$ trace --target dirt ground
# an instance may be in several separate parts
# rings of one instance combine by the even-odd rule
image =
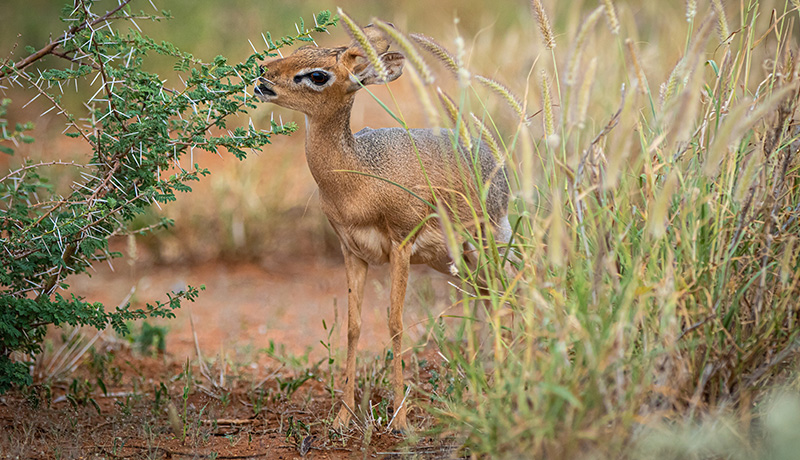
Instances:
[[[368,421],[353,422],[347,432],[333,432],[329,425],[338,391],[331,395],[328,350],[324,344],[330,344],[337,390],[341,386],[335,369],[342,360],[346,345],[346,282],[340,259],[311,259],[240,265],[213,264],[169,266],[131,266],[99,267],[94,275],[72,278],[72,292],[113,307],[129,296],[134,306],[162,299],[165,292],[204,284],[206,288],[195,303],[186,303],[172,320],[155,323],[164,328],[166,353],[143,352],[109,331],[79,361],[79,365],[45,386],[36,386],[29,392],[14,391],[0,397],[0,458],[253,458],[282,459],[397,458],[415,455],[419,458],[450,458],[453,454],[453,440],[436,440],[419,435],[430,425],[428,416],[417,404],[410,404],[410,419],[417,432],[408,438],[385,429],[392,412],[386,356],[389,335],[386,323],[389,281],[386,267],[371,268],[365,296],[358,376],[359,413]],[[414,267],[409,285],[405,315],[407,353],[403,354],[407,378],[423,389],[442,359],[431,342],[425,345],[431,316],[461,313],[451,306],[449,278],[422,267]],[[59,359],[57,342],[44,355],[44,361]]]

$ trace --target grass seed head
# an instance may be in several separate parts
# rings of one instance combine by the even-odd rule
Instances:
[[[620,26],[619,20],[612,0],[603,0],[608,26],[612,34],[617,35],[619,34]]]
[[[593,57],[590,61],[584,74],[582,82],[578,93],[577,108],[577,114],[575,121],[579,128],[583,128],[584,127],[589,104],[591,95],[591,89],[593,85],[597,68],[597,57]]]
[[[492,79],[479,75],[475,75],[476,80],[502,97],[517,114],[523,120],[526,116],[522,104],[515,94],[506,86]]]
[[[697,10],[697,1],[695,0],[687,0],[686,3],[686,16],[687,22],[689,22],[693,21],[694,17],[696,16]]]
[[[539,30],[542,36],[543,42],[547,49],[551,49],[555,47],[556,43],[550,22],[541,2],[541,0],[532,0],[531,5],[539,27]]]
[[[355,22],[351,17],[344,13],[342,9],[338,7],[337,12],[345,24],[345,28],[354,40],[364,52],[367,59],[377,72],[380,79],[384,81],[388,79],[388,72],[382,60],[380,59],[376,50],[365,33]]]
[[[395,42],[403,52],[408,61],[416,70],[425,84],[432,84],[435,80],[432,72],[429,67],[425,62],[417,49],[412,44],[408,37],[390,24],[378,19],[373,19],[373,23]]]
[[[643,70],[639,61],[634,42],[629,38],[625,39],[625,44],[628,52],[627,57],[631,66],[633,67],[637,83],[637,89],[642,95],[647,94],[648,90],[647,81]]]
[[[725,11],[721,0],[713,0],[711,1],[713,9],[716,14],[717,18],[717,27],[721,42],[726,42],[730,35]]]
[[[472,150],[471,137],[460,113],[457,105],[441,88],[437,88],[437,92],[442,106],[454,125],[458,131],[459,141],[470,151]]]
[[[473,124],[477,131],[479,140],[485,142],[499,164],[504,164],[505,160],[504,156],[500,150],[496,140],[486,125],[474,113],[470,113],[473,123]]]
[[[419,46],[432,55],[445,65],[446,68],[457,75],[459,70],[459,66],[455,57],[445,48],[431,38],[422,34],[413,33],[409,35]]]
[[[548,77],[546,71],[543,70],[541,75],[542,77],[541,83],[542,89],[542,101],[544,117],[544,126],[545,136],[548,137],[554,134],[555,130],[554,123],[554,118],[552,102],[549,85]]]

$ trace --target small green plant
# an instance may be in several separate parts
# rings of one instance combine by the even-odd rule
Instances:
[[[264,407],[266,403],[271,401],[270,393],[272,393],[270,389],[257,388],[250,391],[249,396],[250,403],[252,407],[253,412],[253,416],[258,416],[258,415]]]
[[[153,392],[154,398],[152,406],[152,413],[154,416],[159,414],[161,412],[161,408],[165,401],[169,401],[169,391],[164,382],[159,382],[159,386],[153,385]]]
[[[181,441],[183,442],[186,438],[188,426],[188,402],[194,383],[191,366],[187,357],[183,372],[184,384],[182,395],[182,402],[183,400],[181,419],[182,428],[181,433]]]
[[[95,408],[98,414],[101,414],[101,409],[93,396],[95,391],[96,387],[93,383],[86,379],[74,378],[70,384],[66,396],[66,400],[75,408],[91,405]],[[102,388],[105,391],[103,384]]]
[[[104,380],[108,379],[112,386],[119,385],[122,380],[122,371],[118,366],[114,364],[115,355],[114,351],[99,352],[94,346],[89,349],[88,367],[89,371],[98,379]]]
[[[335,361],[333,355],[333,351],[331,343],[331,338],[334,332],[335,324],[329,329],[325,320],[322,319],[323,328],[326,332],[326,341],[319,341],[325,349],[327,354],[327,362],[329,376],[328,387],[332,402],[335,401],[334,370],[333,366]],[[336,307],[334,303],[334,310]]]
[[[313,373],[309,371],[306,371],[297,376],[284,381],[280,377],[276,377],[279,389],[282,393],[284,399],[290,400],[292,396],[305,382],[314,377]]]
[[[295,420],[294,416],[290,415],[286,424],[286,431],[285,438],[286,442],[290,442],[296,446],[300,446],[303,441],[310,433],[310,427],[301,420]]]
[[[194,287],[166,295],[167,299],[138,309],[128,302],[113,310],[65,292],[68,276],[84,273],[92,264],[122,255],[109,249],[109,239],[122,234],[143,234],[172,224],[167,218],[148,228],[131,228],[131,223],[151,206],[176,200],[178,193],[191,191],[190,183],[210,173],[193,162],[195,148],[218,154],[225,150],[242,160],[248,151],[260,151],[273,135],[291,133],[295,127],[273,123],[270,130],[259,130],[253,126],[229,128],[229,120],[256,107],[248,88],[260,74],[259,61],[276,54],[276,50],[297,40],[311,42],[311,34],[325,31],[337,22],[328,11],[316,15],[314,28],[298,30],[298,34],[273,40],[268,32],[264,38],[266,49],[236,64],[219,55],[207,62],[170,44],[143,35],[137,30],[121,31],[118,25],[136,19],[161,20],[170,17],[131,12],[131,0],[122,0],[103,13],[97,11],[104,3],[89,0],[66,4],[61,13],[67,29],[39,49],[30,49],[25,59],[0,61],[0,85],[26,87],[35,99],[41,97],[66,122],[65,136],[81,140],[88,153],[84,162],[27,161],[0,177],[0,338],[0,394],[16,384],[29,385],[32,381],[25,360],[12,357],[12,352],[30,356],[39,354],[47,325],[87,325],[101,330],[109,326],[122,335],[127,332],[126,322],[151,317],[171,318],[183,300],[194,300],[200,291]],[[0,100],[0,152],[12,154],[8,141],[32,142],[30,122],[9,127],[6,117],[11,101]],[[168,80],[147,70],[156,54],[173,60],[175,75]],[[45,172],[53,168],[69,170],[74,176],[73,186],[63,191],[50,183]],[[63,105],[61,92],[75,86],[83,98],[82,113],[73,113]],[[174,88],[167,81],[181,82]]]
[[[166,336],[169,329],[165,326],[151,325],[148,321],[143,321],[139,332],[131,337],[132,340],[139,352],[145,355],[149,354],[153,355],[166,353]]]

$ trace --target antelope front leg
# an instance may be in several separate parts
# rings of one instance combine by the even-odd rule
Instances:
[[[345,428],[349,422],[351,417],[351,411],[355,411],[354,396],[356,361],[356,354],[361,326],[361,309],[365,280],[368,268],[368,264],[342,245],[342,250],[344,255],[348,288],[348,341],[344,391],[342,400],[343,404],[334,422],[334,428]]]
[[[402,246],[394,244],[390,255],[391,285],[389,323],[389,328],[392,340],[393,366],[392,382],[394,397],[394,414],[393,428],[397,430],[403,430],[407,429],[406,410],[407,401],[403,401],[404,397],[404,382],[402,364],[403,309],[409,271],[412,244],[408,242]]]

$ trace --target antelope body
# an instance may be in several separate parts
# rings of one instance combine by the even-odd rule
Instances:
[[[306,115],[306,157],[311,172],[318,185],[322,209],[339,238],[345,262],[348,288],[348,345],[342,406],[334,423],[341,427],[346,426],[354,409],[355,366],[356,350],[361,328],[361,306],[368,265],[390,263],[391,283],[389,322],[393,355],[394,429],[407,429],[401,354],[403,326],[402,313],[410,263],[425,264],[445,273],[456,274],[439,220],[428,216],[436,211],[428,204],[441,204],[439,211],[458,216],[465,226],[492,230],[499,241],[507,241],[510,234],[507,217],[508,187],[504,168],[498,164],[488,148],[482,143],[476,153],[454,144],[452,131],[443,129],[365,128],[353,135],[350,128],[350,114],[356,91],[364,85],[390,82],[401,75],[404,61],[402,54],[388,51],[388,41],[372,26],[363,29],[388,71],[388,79],[382,81],[358,44],[335,48],[303,47],[287,57],[270,62],[255,88],[255,94],[262,100],[302,112]],[[479,206],[470,207],[469,203],[478,203],[479,197],[472,168],[473,160],[478,166],[478,176],[489,185],[485,216]]]

